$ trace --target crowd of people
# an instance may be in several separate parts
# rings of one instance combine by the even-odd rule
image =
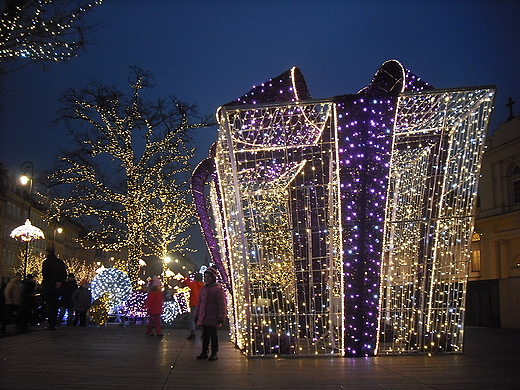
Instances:
[[[73,273],[67,273],[65,263],[55,255],[55,248],[50,242],[46,248],[46,258],[42,265],[42,274],[43,280],[41,286],[37,285],[32,274],[28,274],[23,281],[21,273],[16,273],[5,287],[2,295],[4,299],[0,332],[7,333],[7,323],[14,322],[16,330],[22,333],[27,333],[30,324],[35,324],[36,297],[42,294],[45,305],[45,313],[42,319],[47,318],[48,326],[44,327],[45,330],[54,330],[64,322],[68,326],[79,326],[83,327],[87,325],[87,314],[91,306],[92,297],[89,289],[87,280],[83,280],[78,284]],[[187,277],[181,282],[191,289],[190,300],[189,332],[188,339],[196,339],[195,329],[197,325],[202,327],[202,352],[196,359],[217,360],[218,344],[217,329],[223,325],[226,317],[226,302],[225,293],[222,287],[218,282],[218,271],[211,267],[205,270],[203,280],[201,274],[196,273],[193,280]],[[145,303],[149,320],[147,325],[146,334],[152,336],[154,328],[156,336],[162,337],[161,319],[163,300],[162,281],[155,275],[148,284],[148,293]],[[211,355],[208,354],[211,346]]]
[[[91,296],[87,280],[83,280],[78,284],[73,273],[67,273],[65,263],[55,255],[55,249],[52,243],[48,243],[46,250],[46,258],[42,265],[42,274],[43,280],[41,285],[37,284],[32,274],[27,274],[22,281],[22,273],[17,272],[7,285],[2,287],[3,308],[0,312],[2,316],[0,332],[7,333],[7,326],[10,322],[15,324],[15,330],[22,333],[26,333],[30,326],[47,319],[48,325],[44,330],[54,330],[66,319],[66,325],[73,326],[86,326],[86,316],[91,304]]]

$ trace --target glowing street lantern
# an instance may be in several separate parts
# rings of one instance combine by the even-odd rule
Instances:
[[[13,238],[21,242],[30,242],[39,239],[45,239],[45,236],[42,230],[35,226],[31,224],[30,220],[28,218],[23,225],[19,226],[12,231],[10,235]]]

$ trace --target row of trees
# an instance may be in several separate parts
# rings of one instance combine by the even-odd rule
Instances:
[[[191,168],[189,163],[195,151],[189,145],[192,130],[213,125],[209,118],[197,118],[196,107],[171,97],[165,99],[145,100],[143,94],[152,87],[150,72],[132,66],[129,81],[130,88],[126,92],[100,82],[93,82],[83,89],[70,89],[62,95],[63,108],[59,115],[58,124],[66,127],[72,147],[62,152],[56,167],[48,175],[46,186],[48,190],[43,196],[49,208],[49,220],[65,217],[78,219],[90,229],[83,243],[91,242],[96,248],[117,251],[126,248],[128,252],[128,272],[133,283],[137,283],[140,258],[153,255],[163,258],[171,252],[185,251],[189,236],[183,235],[194,222],[194,210],[190,204],[188,179]],[[50,61],[69,59],[85,46],[84,33],[93,27],[85,23],[83,14],[103,1],[93,1],[83,5],[78,2],[55,0],[12,0],[4,2],[0,38],[0,64],[17,59],[30,60],[40,64]]]
[[[89,264],[76,258],[64,259],[68,273],[73,273],[78,282],[84,279],[90,281],[92,281],[96,275],[96,270],[100,267],[96,264],[91,263]],[[41,284],[42,280],[42,275],[41,273],[43,261],[45,260],[45,256],[41,254],[30,253],[27,259],[27,268],[24,270],[22,265],[15,271],[23,274],[24,271],[33,275],[36,282]],[[19,254],[19,259],[24,259],[25,255],[24,251],[22,249]]]

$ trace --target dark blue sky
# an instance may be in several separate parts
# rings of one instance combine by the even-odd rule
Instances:
[[[89,37],[91,45],[75,59],[66,64],[52,64],[44,71],[30,65],[0,80],[4,88],[0,96],[0,160],[15,172],[26,159],[32,161],[38,171],[50,168],[58,151],[68,144],[61,127],[49,127],[59,107],[58,98],[66,88],[86,86],[92,78],[125,89],[130,64],[153,72],[156,88],[148,95],[154,99],[172,94],[185,101],[198,104],[200,114],[213,114],[219,106],[244,94],[253,86],[278,75],[293,66],[298,66],[303,73],[313,98],[325,98],[340,94],[354,93],[366,85],[383,61],[396,58],[407,68],[437,88],[444,88],[496,84],[498,90],[492,122],[492,129],[508,118],[507,100],[509,96],[518,101],[515,112],[520,114],[520,2],[500,0],[416,1],[391,0],[262,0],[183,1],[167,0],[107,0],[90,13],[88,20],[102,25]],[[196,134],[197,161],[206,156],[208,147],[216,139],[216,130],[205,129]]]

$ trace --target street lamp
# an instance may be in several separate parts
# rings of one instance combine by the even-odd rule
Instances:
[[[56,242],[57,237],[56,234],[61,234],[63,232],[63,228],[61,227],[57,227],[59,228],[55,228],[53,234],[54,235],[53,240]]]
[[[30,183],[29,194],[29,199],[27,217],[25,224],[14,229],[11,233],[11,237],[25,243],[25,256],[23,270],[23,276],[25,279],[27,268],[29,246],[29,242],[38,239],[44,239],[45,237],[43,232],[38,227],[31,225],[30,219],[32,204],[33,179],[34,175],[34,167],[33,162],[27,161],[22,164],[21,169],[24,174],[20,179],[21,184],[25,186],[28,182]]]
[[[163,264],[162,262],[163,267],[163,271],[162,273],[163,279],[165,283],[166,284],[169,280],[171,278],[175,275],[173,271],[171,270],[167,264],[171,262],[171,258],[168,256],[166,256],[163,260]]]

